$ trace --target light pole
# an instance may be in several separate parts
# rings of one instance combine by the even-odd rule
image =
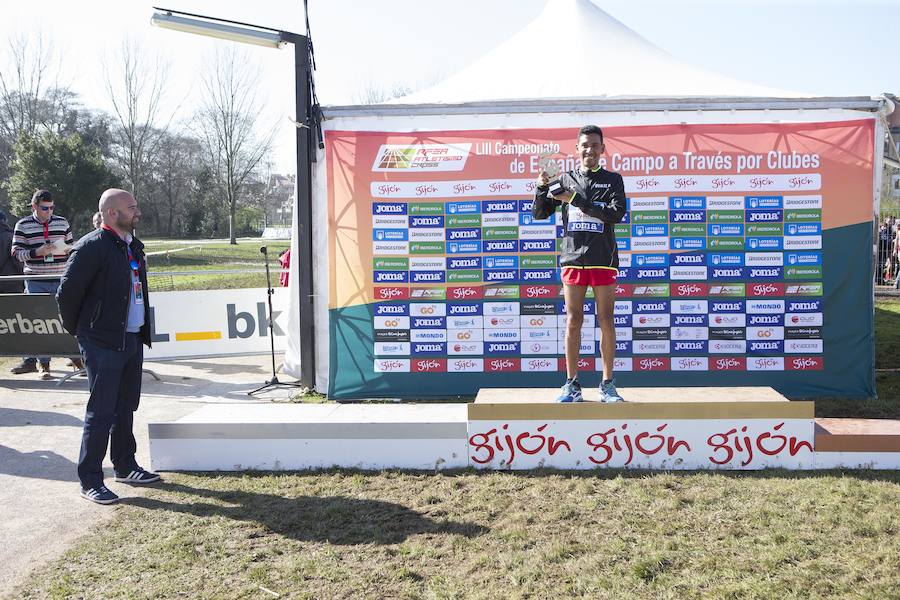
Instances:
[[[298,210],[297,226],[294,232],[300,256],[291,258],[298,261],[300,369],[300,382],[311,389],[315,387],[315,337],[313,305],[311,162],[315,160],[315,136],[311,135],[313,127],[318,132],[318,107],[313,108],[314,89],[310,61],[311,48],[308,36],[219,18],[154,7],[151,24],[159,27],[243,43],[279,48],[289,43],[294,45],[295,65],[296,155],[296,183]]]

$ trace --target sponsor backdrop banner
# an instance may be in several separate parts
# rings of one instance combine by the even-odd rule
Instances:
[[[616,310],[616,377],[621,386],[771,386],[790,396],[874,396],[871,247],[874,126],[871,119],[825,123],[653,126],[606,128],[603,167],[623,174],[629,204],[625,220],[616,226],[620,258]],[[330,396],[337,398],[473,395],[481,387],[544,387],[561,385],[563,378],[565,315],[558,272],[559,213],[541,222],[531,218],[531,207],[539,156],[551,152],[563,169],[578,168],[574,152],[576,128],[399,133],[328,131],[326,137],[329,212]],[[581,379],[588,386],[599,382],[599,332],[590,296],[582,336]]]
[[[267,312],[266,288],[150,293],[152,349],[145,349],[145,359],[232,355],[270,352]],[[0,355],[11,356],[36,355],[64,356],[80,354],[76,339],[63,330],[54,296],[49,294],[21,295],[0,295]],[[286,337],[284,332],[288,296],[286,288],[274,288],[273,313],[276,352],[284,350]]]

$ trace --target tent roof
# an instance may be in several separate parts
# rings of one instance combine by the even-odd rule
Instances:
[[[453,104],[493,100],[571,98],[630,98],[735,97],[802,98],[810,95],[769,88],[741,81],[681,62],[653,44],[602,10],[589,0],[548,0],[543,12],[533,21],[502,44],[462,70],[430,88],[392,101],[399,104]]]

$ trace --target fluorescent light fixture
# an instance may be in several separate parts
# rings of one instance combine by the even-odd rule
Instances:
[[[151,24],[155,26],[193,34],[203,35],[236,42],[253,44],[273,48],[279,48],[286,44],[278,33],[263,31],[183,17],[157,12],[151,18]]]

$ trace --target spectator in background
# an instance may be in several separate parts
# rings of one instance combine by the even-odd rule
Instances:
[[[877,255],[876,278],[876,285],[884,285],[884,274],[887,260],[890,256],[891,238],[891,229],[889,219],[885,218],[878,231],[877,238]]]
[[[283,287],[288,287],[289,281],[289,271],[291,256],[291,251],[289,247],[280,254],[278,260],[283,270],[280,275],[280,285]]]
[[[0,276],[10,276],[21,275],[23,271],[23,265],[12,253],[13,229],[8,225],[6,214],[0,210]],[[17,294],[24,292],[24,284],[20,281],[0,281],[0,293],[8,293]]]
[[[102,213],[98,211],[99,212],[95,212],[92,218],[92,224],[95,229],[100,229],[102,226]]]
[[[26,294],[55,294],[59,286],[59,278],[65,270],[66,262],[74,240],[70,225],[66,219],[54,214],[55,205],[51,192],[42,188],[34,192],[31,202],[33,214],[20,220],[15,226],[11,253],[24,264],[24,275],[49,275],[55,278],[25,280]],[[24,357],[22,362],[10,370],[14,374],[37,372],[36,357]],[[47,380],[54,378],[50,370],[50,357],[40,357],[41,378]],[[80,358],[71,360],[77,369],[83,368],[83,362]]]

